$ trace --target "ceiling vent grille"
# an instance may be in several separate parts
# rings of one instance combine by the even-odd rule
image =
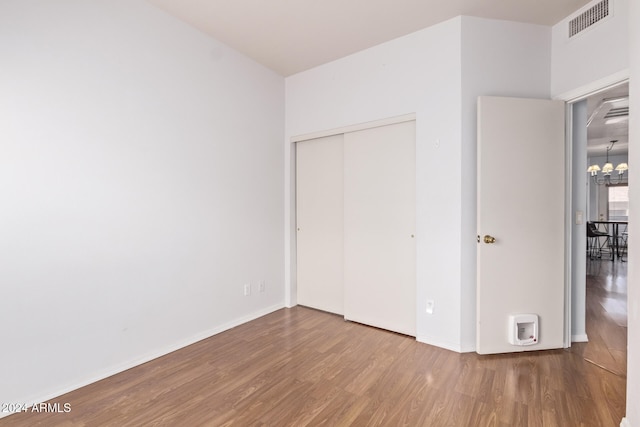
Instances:
[[[609,0],[603,0],[589,9],[577,16],[569,22],[569,36],[570,38],[600,21],[608,16],[610,12],[609,7]]]
[[[605,119],[612,118],[628,116],[629,114],[629,108],[628,106],[626,107],[614,108],[610,109],[608,113],[604,116]]]

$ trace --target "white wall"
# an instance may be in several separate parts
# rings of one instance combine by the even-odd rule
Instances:
[[[640,249],[640,174],[635,174],[630,177],[630,195],[629,238],[628,293],[628,349],[627,358],[628,362],[627,377],[627,396],[626,415],[627,427],[640,427],[640,374],[640,259],[637,255]],[[640,21],[640,2],[634,0],[630,7],[629,15],[630,31],[629,35],[630,43],[630,64],[631,68],[630,91],[630,109],[631,113],[629,127],[629,139],[635,143],[630,145],[629,154],[629,164],[640,165],[640,116],[632,112],[640,111],[640,26],[636,24]]]
[[[592,92],[620,82],[629,78],[629,21],[628,16],[629,0],[610,0],[612,15],[570,39],[568,35],[568,22],[580,13],[588,9],[599,1],[594,0],[555,25],[552,30],[551,67],[551,96],[568,101],[583,97]],[[587,336],[584,317],[586,298],[586,291],[583,273],[581,252],[574,250],[584,246],[579,243],[585,232],[582,227],[574,226],[574,249],[572,288],[572,338],[582,342]],[[596,198],[594,189],[587,184],[585,201],[581,200],[582,196],[574,194],[574,215],[579,206],[587,206],[585,221],[597,217],[593,202]],[[574,157],[574,170],[577,175],[585,162],[585,153],[581,153],[582,161]],[[594,159],[588,159],[589,165]],[[629,263],[630,269],[633,263]]]
[[[600,0],[594,0],[554,26],[552,32],[552,68],[551,91],[552,95],[563,97],[575,90],[598,81],[609,84],[617,82],[628,77],[628,53],[629,40],[628,33],[629,25],[628,16],[629,0],[609,0],[612,14],[604,20],[595,24],[572,38],[568,38],[568,23],[573,17],[596,4]]]
[[[613,15],[570,40],[567,35],[567,22],[579,13],[598,3],[595,0],[553,27],[552,50],[552,96],[567,100],[584,96],[591,92],[619,82],[630,77],[630,110],[639,109],[640,91],[633,81],[640,80],[640,44],[640,32],[636,24],[640,19],[640,9],[638,2],[626,0],[609,0],[613,7]],[[636,404],[640,399],[640,371],[638,367],[640,334],[638,334],[640,294],[638,286],[640,279],[639,267],[633,260],[634,232],[634,223],[640,224],[640,209],[634,202],[640,200],[640,179],[629,174],[630,192],[629,245],[631,249],[629,258],[628,293],[628,325],[627,416],[621,425],[628,427],[640,426],[640,412]],[[630,140],[640,132],[639,122],[630,117]],[[640,162],[640,156],[630,143],[629,164]],[[577,295],[574,287],[574,312],[577,299],[584,300],[583,294]],[[640,245],[640,240],[636,240],[636,246]]]
[[[461,156],[460,131],[460,17],[290,77],[286,79],[286,133],[287,141],[293,136],[416,112],[417,214],[417,284],[418,339],[453,349],[460,349],[460,287],[461,279],[460,236],[461,206],[459,160]],[[286,255],[295,254],[292,228],[295,224],[295,200],[292,196],[286,203],[287,220]],[[290,304],[295,304],[295,270],[286,268],[291,273],[286,282],[291,292]],[[293,164],[288,164],[285,180],[285,190],[290,193],[294,185],[291,172]],[[425,313],[426,298],[435,299],[434,313],[430,318]],[[285,145],[285,159],[290,162],[292,145],[288,141]]]
[[[0,402],[33,402],[49,398],[269,311],[283,306],[283,195],[284,79],[144,2],[129,0],[7,0],[0,2],[0,201],[0,323],[7,329],[2,336]],[[245,282],[254,284],[254,294],[244,298],[242,289]],[[267,292],[260,294],[255,286],[258,280],[266,280]]]
[[[477,95],[495,95],[548,97],[550,81],[550,29],[546,27],[467,17],[460,17],[288,78],[286,82],[286,138],[298,135],[414,112],[417,116],[417,320],[418,340],[458,351],[472,351],[475,347],[475,191],[475,116]],[[292,196],[285,209],[290,215],[287,230],[292,230],[295,202]],[[288,282],[292,293],[291,304],[295,303],[295,272],[292,268]],[[434,315],[424,313],[427,298],[435,300]],[[290,192],[292,186],[290,165],[284,188]],[[289,233],[285,240],[291,244],[286,251],[294,251],[293,233]],[[292,150],[287,142],[285,150]]]
[[[462,35],[462,188],[462,259],[461,263],[462,273],[461,309],[462,321],[462,341],[467,348],[475,347],[476,321],[476,252],[477,248],[476,235],[476,184],[477,162],[476,137],[477,133],[477,98],[482,95],[538,98],[549,98],[550,74],[550,51],[551,35],[549,27],[463,16]],[[505,169],[505,178],[518,171]]]

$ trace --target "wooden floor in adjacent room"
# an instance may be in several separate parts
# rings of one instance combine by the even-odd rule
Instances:
[[[54,399],[52,403],[71,404],[69,413],[21,413],[0,419],[0,426],[136,426],[157,425],[180,426],[294,426],[317,425],[340,426],[618,426],[625,413],[625,387],[623,338],[597,318],[603,316],[622,324],[619,302],[626,291],[626,269],[622,286],[619,262],[593,266],[588,281],[588,334],[592,341],[569,349],[506,355],[480,356],[474,353],[460,354],[419,343],[412,338],[345,321],[341,317],[302,307],[281,310],[135,368]]]
[[[586,306],[586,327],[589,343],[574,343],[571,350],[579,354],[588,361],[622,377],[626,378],[627,361],[627,262],[617,260],[613,262],[607,259],[601,260],[588,260],[586,288],[587,293]]]

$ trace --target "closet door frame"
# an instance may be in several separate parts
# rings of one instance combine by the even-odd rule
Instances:
[[[290,302],[289,306],[294,306],[298,304],[297,297],[297,232],[296,228],[297,220],[297,207],[295,178],[296,176],[296,147],[296,143],[313,139],[321,138],[334,135],[343,134],[395,124],[412,121],[416,121],[416,113],[412,113],[404,115],[386,118],[332,129],[293,136],[290,140],[292,148],[291,159],[292,182],[291,201],[291,230],[292,234],[290,275],[291,279]]]
[[[325,137],[339,134],[343,134],[363,130],[410,121],[416,121],[416,114],[414,113],[381,119],[332,129],[293,136],[290,141],[293,145],[294,150],[295,152],[295,143],[303,141]],[[295,153],[292,154],[292,159],[295,159]]]

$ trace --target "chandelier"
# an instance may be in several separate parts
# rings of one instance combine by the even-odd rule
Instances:
[[[606,148],[606,164],[601,168],[596,164],[590,165],[586,171],[590,173],[593,180],[597,185],[609,185],[622,183],[624,178],[624,172],[628,170],[628,163],[620,163],[614,169],[613,165],[609,161],[609,153],[618,140],[612,140],[610,146]],[[616,179],[612,179],[612,173],[614,170],[618,172]],[[601,176],[598,175],[599,171],[603,172]]]

